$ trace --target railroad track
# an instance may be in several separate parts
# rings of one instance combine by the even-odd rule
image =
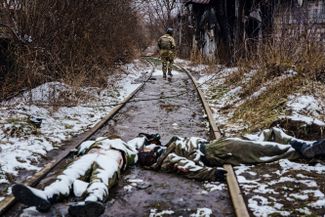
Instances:
[[[113,108],[111,112],[93,128],[72,141],[71,142],[68,149],[59,154],[55,161],[51,162],[44,167],[41,171],[37,173],[24,184],[31,186],[35,186],[51,172],[61,163],[68,157],[70,156],[70,150],[78,147],[82,142],[98,135],[103,135],[98,131],[105,131],[108,129],[104,127],[111,119],[116,116],[123,107],[133,99],[136,94],[140,91],[151,78],[153,71],[154,73],[155,68],[153,63],[150,63],[153,65],[153,69],[150,74],[140,86],[134,91],[124,100],[114,108]],[[239,217],[244,217],[249,216],[246,206],[241,194],[235,175],[231,166],[226,164],[224,167],[228,172],[227,179],[228,187],[235,214]],[[178,67],[183,71],[189,76],[198,94],[200,101],[201,101],[208,118],[212,132],[212,137],[217,139],[221,137],[218,129],[213,119],[211,111],[208,104],[194,78],[189,71],[181,67]],[[7,197],[0,205],[0,216],[4,215],[9,212],[12,207],[16,204],[16,202],[13,197]],[[141,102],[142,99],[134,100],[133,101]],[[154,99],[154,98],[150,100],[162,100],[160,99]],[[147,101],[144,98],[143,101]]]
[[[224,168],[227,172],[227,182],[229,191],[235,211],[237,217],[249,217],[249,214],[245,203],[242,194],[240,190],[239,185],[232,167],[232,165],[227,164],[223,166],[225,167]],[[209,121],[211,129],[215,138],[216,139],[217,139],[221,138],[221,134],[215,122],[213,117],[212,112],[206,99],[203,93],[200,89],[195,79],[191,74],[189,71],[182,67],[179,67],[188,74],[197,90],[203,105]]]
[[[86,132],[82,134],[72,141],[67,144],[69,148],[59,154],[55,160],[45,165],[43,169],[33,175],[29,180],[23,183],[29,186],[35,186],[45,177],[60,163],[70,155],[71,151],[79,146],[83,142],[90,138],[93,135],[115,115],[125,106],[132,97],[136,95],[151,78],[155,68],[152,63],[148,62],[153,66],[153,68],[150,73],[150,74],[138,88],[137,88],[128,96],[116,106],[99,122],[92,128]],[[16,202],[13,196],[9,196],[4,199],[0,204],[0,216],[4,215]]]

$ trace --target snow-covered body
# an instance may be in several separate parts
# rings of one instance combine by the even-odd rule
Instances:
[[[74,189],[74,193],[76,196],[87,195],[85,201],[104,201],[107,199],[109,188],[115,184],[120,174],[121,170],[125,169],[127,166],[136,162],[136,157],[137,153],[129,148],[125,142],[120,139],[115,139],[99,138],[94,141],[87,141],[81,144],[81,145],[77,154],[82,155],[63,171],[62,175],[58,176],[56,181],[44,189],[44,193],[47,198],[51,198],[64,196],[68,196],[71,189]],[[85,183],[88,179],[90,183]],[[80,189],[84,189],[84,191],[80,191]]]
[[[42,190],[37,189],[20,184],[15,184],[12,189],[13,194],[18,201],[28,206],[35,206],[38,211],[44,212],[48,211],[53,203],[60,201],[72,192],[79,202],[71,204],[68,209],[70,216],[79,216],[96,217],[100,215],[104,212],[105,208],[103,204],[108,197],[110,188],[117,183],[121,173],[124,170],[130,165],[134,165],[138,160],[138,150],[143,149],[145,145],[149,147],[156,146],[155,142],[160,145],[160,134],[145,134],[141,134],[127,143],[118,138],[114,139],[109,139],[105,137],[100,137],[95,140],[91,140],[83,142],[76,151],[76,159],[49,185]]]
[[[101,203],[106,201],[108,197],[110,188],[117,183],[120,173],[129,165],[135,164],[137,160],[136,142],[134,140],[126,143],[120,139],[110,139],[102,137],[92,141],[87,141],[81,144],[77,153],[79,155],[77,159],[70,164],[56,179],[55,181],[41,190],[25,186],[18,184],[13,187],[13,193],[18,200],[27,205],[32,206],[36,206],[39,211],[46,211],[50,208],[52,203],[56,202],[70,195],[71,192],[85,201],[69,206],[69,214],[78,213],[78,209],[83,209],[83,212],[87,213],[89,208],[97,210],[98,214],[102,213],[104,208]],[[142,139],[137,138],[138,142]]]

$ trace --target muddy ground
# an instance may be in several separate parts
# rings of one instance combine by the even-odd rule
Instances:
[[[205,216],[202,214],[212,212],[211,216],[234,216],[233,210],[225,183],[205,183],[187,179],[173,174],[168,174],[145,170],[137,167],[127,169],[118,185],[110,192],[111,198],[106,204],[106,210],[103,216],[117,216],[122,217],[135,216]],[[152,133],[160,133],[163,143],[165,143],[174,135],[178,135],[183,137],[190,136],[197,136],[210,139],[210,134],[204,114],[202,106],[190,80],[185,73],[175,72],[174,76],[166,80],[162,78],[162,74],[160,70],[156,70],[153,77],[137,95],[135,99],[140,101],[131,103],[122,109],[120,113],[96,134],[93,138],[101,136],[119,136],[125,140],[133,139],[139,132]],[[21,215],[21,211],[24,207],[20,205],[15,207],[14,211],[5,216],[65,216],[67,209],[67,203],[61,203],[54,206],[49,213],[41,214],[32,209],[25,209]],[[40,185],[41,186],[55,176],[53,172],[51,176]],[[184,94],[173,98],[168,98],[168,96],[180,94],[180,92]],[[155,98],[158,100],[146,101],[140,100],[150,98]],[[59,167],[63,168],[68,162],[63,162]]]

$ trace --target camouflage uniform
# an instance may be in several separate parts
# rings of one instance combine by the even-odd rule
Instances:
[[[151,168],[154,169],[160,169],[164,171],[171,172],[176,172],[181,174],[188,178],[202,180],[210,180],[212,181],[216,179],[216,168],[205,166],[202,160],[203,160],[204,154],[199,150],[208,143],[203,139],[193,137],[191,138],[187,138],[173,137],[170,142],[166,145],[167,147],[163,154],[159,157],[157,161]]]
[[[137,157],[137,152],[128,146],[126,143],[119,139],[115,139],[111,140],[106,138],[100,138],[95,141],[87,141],[81,144],[78,154],[81,155],[78,159],[71,163],[53,183],[44,188],[44,192],[48,200],[52,202],[52,203],[62,199],[65,197],[69,196],[71,189],[76,196],[85,198],[85,201],[94,201],[103,202],[108,198],[109,190],[112,186],[116,184],[120,175],[121,170],[123,170],[129,165],[135,164]]]
[[[149,135],[150,140],[142,136],[134,139],[126,143],[119,139],[115,139],[99,138],[94,141],[87,141],[81,144],[78,153],[79,157],[66,168],[56,179],[53,183],[45,187],[44,190],[40,190],[20,184],[13,185],[12,190],[16,200],[28,206],[35,206],[38,211],[42,212],[46,212],[50,210],[53,203],[63,199],[64,197],[69,196],[71,192],[77,197],[84,200],[75,203],[71,203],[68,208],[69,216],[78,217],[99,217],[105,210],[103,203],[108,197],[110,188],[117,183],[120,174],[127,166],[135,164],[138,160],[138,149],[153,139],[159,139],[159,135]]]
[[[175,55],[175,50],[176,46],[174,38],[169,34],[165,34],[159,38],[158,42],[158,46],[160,51],[160,55],[162,62],[162,70],[164,74],[165,76],[167,71],[170,74],[172,70],[172,66],[174,61]]]
[[[303,153],[300,153],[293,148],[291,143],[295,141],[301,142],[306,144],[309,142],[300,140],[285,134],[283,131],[277,128],[274,128],[265,130],[256,138],[232,138],[216,140],[209,143],[203,139],[193,137],[184,139],[179,137],[175,137],[167,144],[167,148],[152,167],[152,169],[160,169],[171,172],[177,172],[182,174],[189,178],[201,180],[212,180],[216,179],[216,167],[225,164],[237,165],[242,164],[246,164],[265,163],[283,159],[295,160],[307,156]]]

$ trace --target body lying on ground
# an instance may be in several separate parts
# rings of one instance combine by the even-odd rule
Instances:
[[[210,142],[204,139],[195,137],[185,138],[174,136],[166,146],[161,146],[159,134],[141,134],[136,138],[126,143],[119,139],[98,138],[97,140],[84,142],[78,152],[79,157],[67,167],[53,183],[41,190],[18,184],[13,186],[13,193],[17,200],[29,206],[35,206],[40,211],[48,211],[53,203],[68,196],[71,192],[83,201],[70,205],[69,212],[71,216],[100,216],[104,211],[103,203],[107,200],[110,188],[117,182],[121,172],[130,165],[136,164],[137,160],[141,166],[151,169],[180,173],[188,178],[200,180],[213,180],[224,181],[226,171],[220,167],[224,164],[238,165],[243,164],[265,163],[285,158],[292,160],[303,158],[311,158],[325,154],[325,140],[310,142],[297,139],[286,134],[278,128],[273,128],[268,130],[264,130],[258,137],[221,139]]]
[[[83,217],[84,216],[93,217],[101,215],[104,211],[103,203],[107,200],[110,188],[117,183],[120,173],[129,166],[135,164],[137,160],[137,149],[142,145],[150,145],[151,141],[142,135],[126,143],[120,139],[109,139],[104,137],[96,139],[95,141],[87,141],[81,144],[77,153],[78,157],[57,177],[55,181],[41,190],[20,184],[13,185],[12,192],[17,200],[29,206],[36,206],[37,210],[43,212],[47,212],[53,203],[58,202],[69,196],[71,192],[82,201],[70,205],[68,211],[71,216]],[[155,140],[159,135],[154,135],[150,138]],[[159,136],[157,145],[159,145]]]
[[[160,170],[179,173],[189,178],[201,180],[223,180],[225,172],[219,167],[225,164],[230,164],[235,166],[241,164],[247,164],[266,163],[282,159],[294,160],[304,158],[310,159],[319,156],[325,155],[325,140],[321,140],[314,142],[301,140],[290,136],[286,134],[279,128],[266,129],[258,136],[242,138],[224,138],[209,142],[207,140],[195,137],[183,138],[175,136],[167,143],[166,147],[157,147],[152,150],[144,149],[138,153],[139,160],[139,164],[149,169]]]

